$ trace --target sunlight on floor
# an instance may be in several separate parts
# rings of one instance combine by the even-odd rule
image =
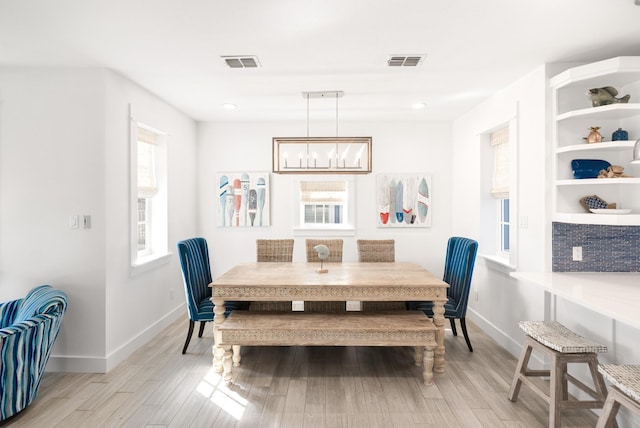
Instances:
[[[237,420],[241,419],[247,405],[249,402],[223,384],[221,374],[216,373],[212,367],[195,389],[201,394],[209,399],[221,409],[233,417]]]

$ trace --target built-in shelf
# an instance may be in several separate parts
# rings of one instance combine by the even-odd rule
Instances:
[[[640,178],[634,178],[606,178],[600,179],[596,178],[582,179],[570,179],[556,180],[556,185],[561,186],[570,186],[593,185],[610,185],[614,184],[617,185],[621,184],[626,185],[634,185],[640,184]]]
[[[598,150],[614,152],[627,151],[635,145],[635,141],[626,140],[622,141],[609,141],[598,143],[582,143],[568,146],[560,147],[556,148],[556,153],[564,153],[584,151],[591,151]]]
[[[636,214],[632,213],[623,215],[601,214],[588,213],[582,212],[584,213],[555,213],[553,220],[557,222],[580,224],[618,225],[636,225],[640,224],[640,214]]]
[[[617,103],[608,105],[596,107],[592,107],[583,109],[570,111],[560,114],[556,117],[556,121],[563,121],[571,119],[575,119],[596,118],[600,120],[618,120],[628,118],[640,114],[640,103]]]
[[[567,161],[573,158],[599,158],[625,167],[625,172],[635,176],[639,175],[634,167],[627,167],[627,160],[631,160],[635,140],[640,134],[640,56],[613,58],[572,68],[550,79],[552,94],[552,108],[553,162],[554,180],[552,184],[554,194],[552,212],[554,221],[583,224],[614,225],[640,225],[640,177],[574,179],[567,167]],[[580,204],[580,196],[598,194],[602,197],[617,201],[617,205],[634,210],[632,214],[595,214],[585,212]],[[618,128],[625,129],[633,140],[587,143],[579,138],[588,127],[600,126],[608,133]],[[616,97],[621,98],[629,93],[631,102],[592,107],[587,95],[589,89],[613,86],[619,93]]]

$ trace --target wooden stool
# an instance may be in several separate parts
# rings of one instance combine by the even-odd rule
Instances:
[[[640,416],[640,365],[625,365],[605,364],[598,367],[598,371],[611,383],[611,387],[607,396],[604,406],[596,427],[602,428],[615,426],[615,421],[616,415],[621,405],[623,405]]]
[[[516,401],[522,383],[524,382],[550,405],[549,420],[549,428],[556,428],[561,426],[561,409],[592,408],[602,408],[604,403],[607,392],[603,377],[598,371],[597,352],[608,352],[606,347],[578,335],[557,322],[535,321],[520,321],[519,326],[527,335],[524,347],[518,363],[508,397],[510,401]],[[567,373],[567,363],[586,363],[589,367],[595,389],[588,386],[571,375]],[[528,363],[533,349],[543,353],[551,358],[550,370],[528,370]],[[568,381],[595,399],[587,401],[569,400],[568,391]],[[528,377],[542,377],[550,377],[549,396]]]

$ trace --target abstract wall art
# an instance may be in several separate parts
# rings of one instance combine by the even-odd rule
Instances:
[[[217,174],[217,180],[219,192],[217,215],[217,225],[223,227],[265,227],[270,225],[269,193],[269,172],[222,172]]]
[[[379,227],[430,227],[432,214],[431,194],[432,188],[430,175],[422,173],[415,173],[411,174],[399,173],[395,174],[390,173],[377,175],[376,192],[376,214]]]

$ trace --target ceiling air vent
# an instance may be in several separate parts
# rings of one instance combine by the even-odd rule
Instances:
[[[230,68],[256,68],[261,67],[257,56],[245,55],[243,56],[222,56],[222,58]]]
[[[388,66],[393,67],[414,67],[420,65],[426,55],[391,55],[387,62]]]

